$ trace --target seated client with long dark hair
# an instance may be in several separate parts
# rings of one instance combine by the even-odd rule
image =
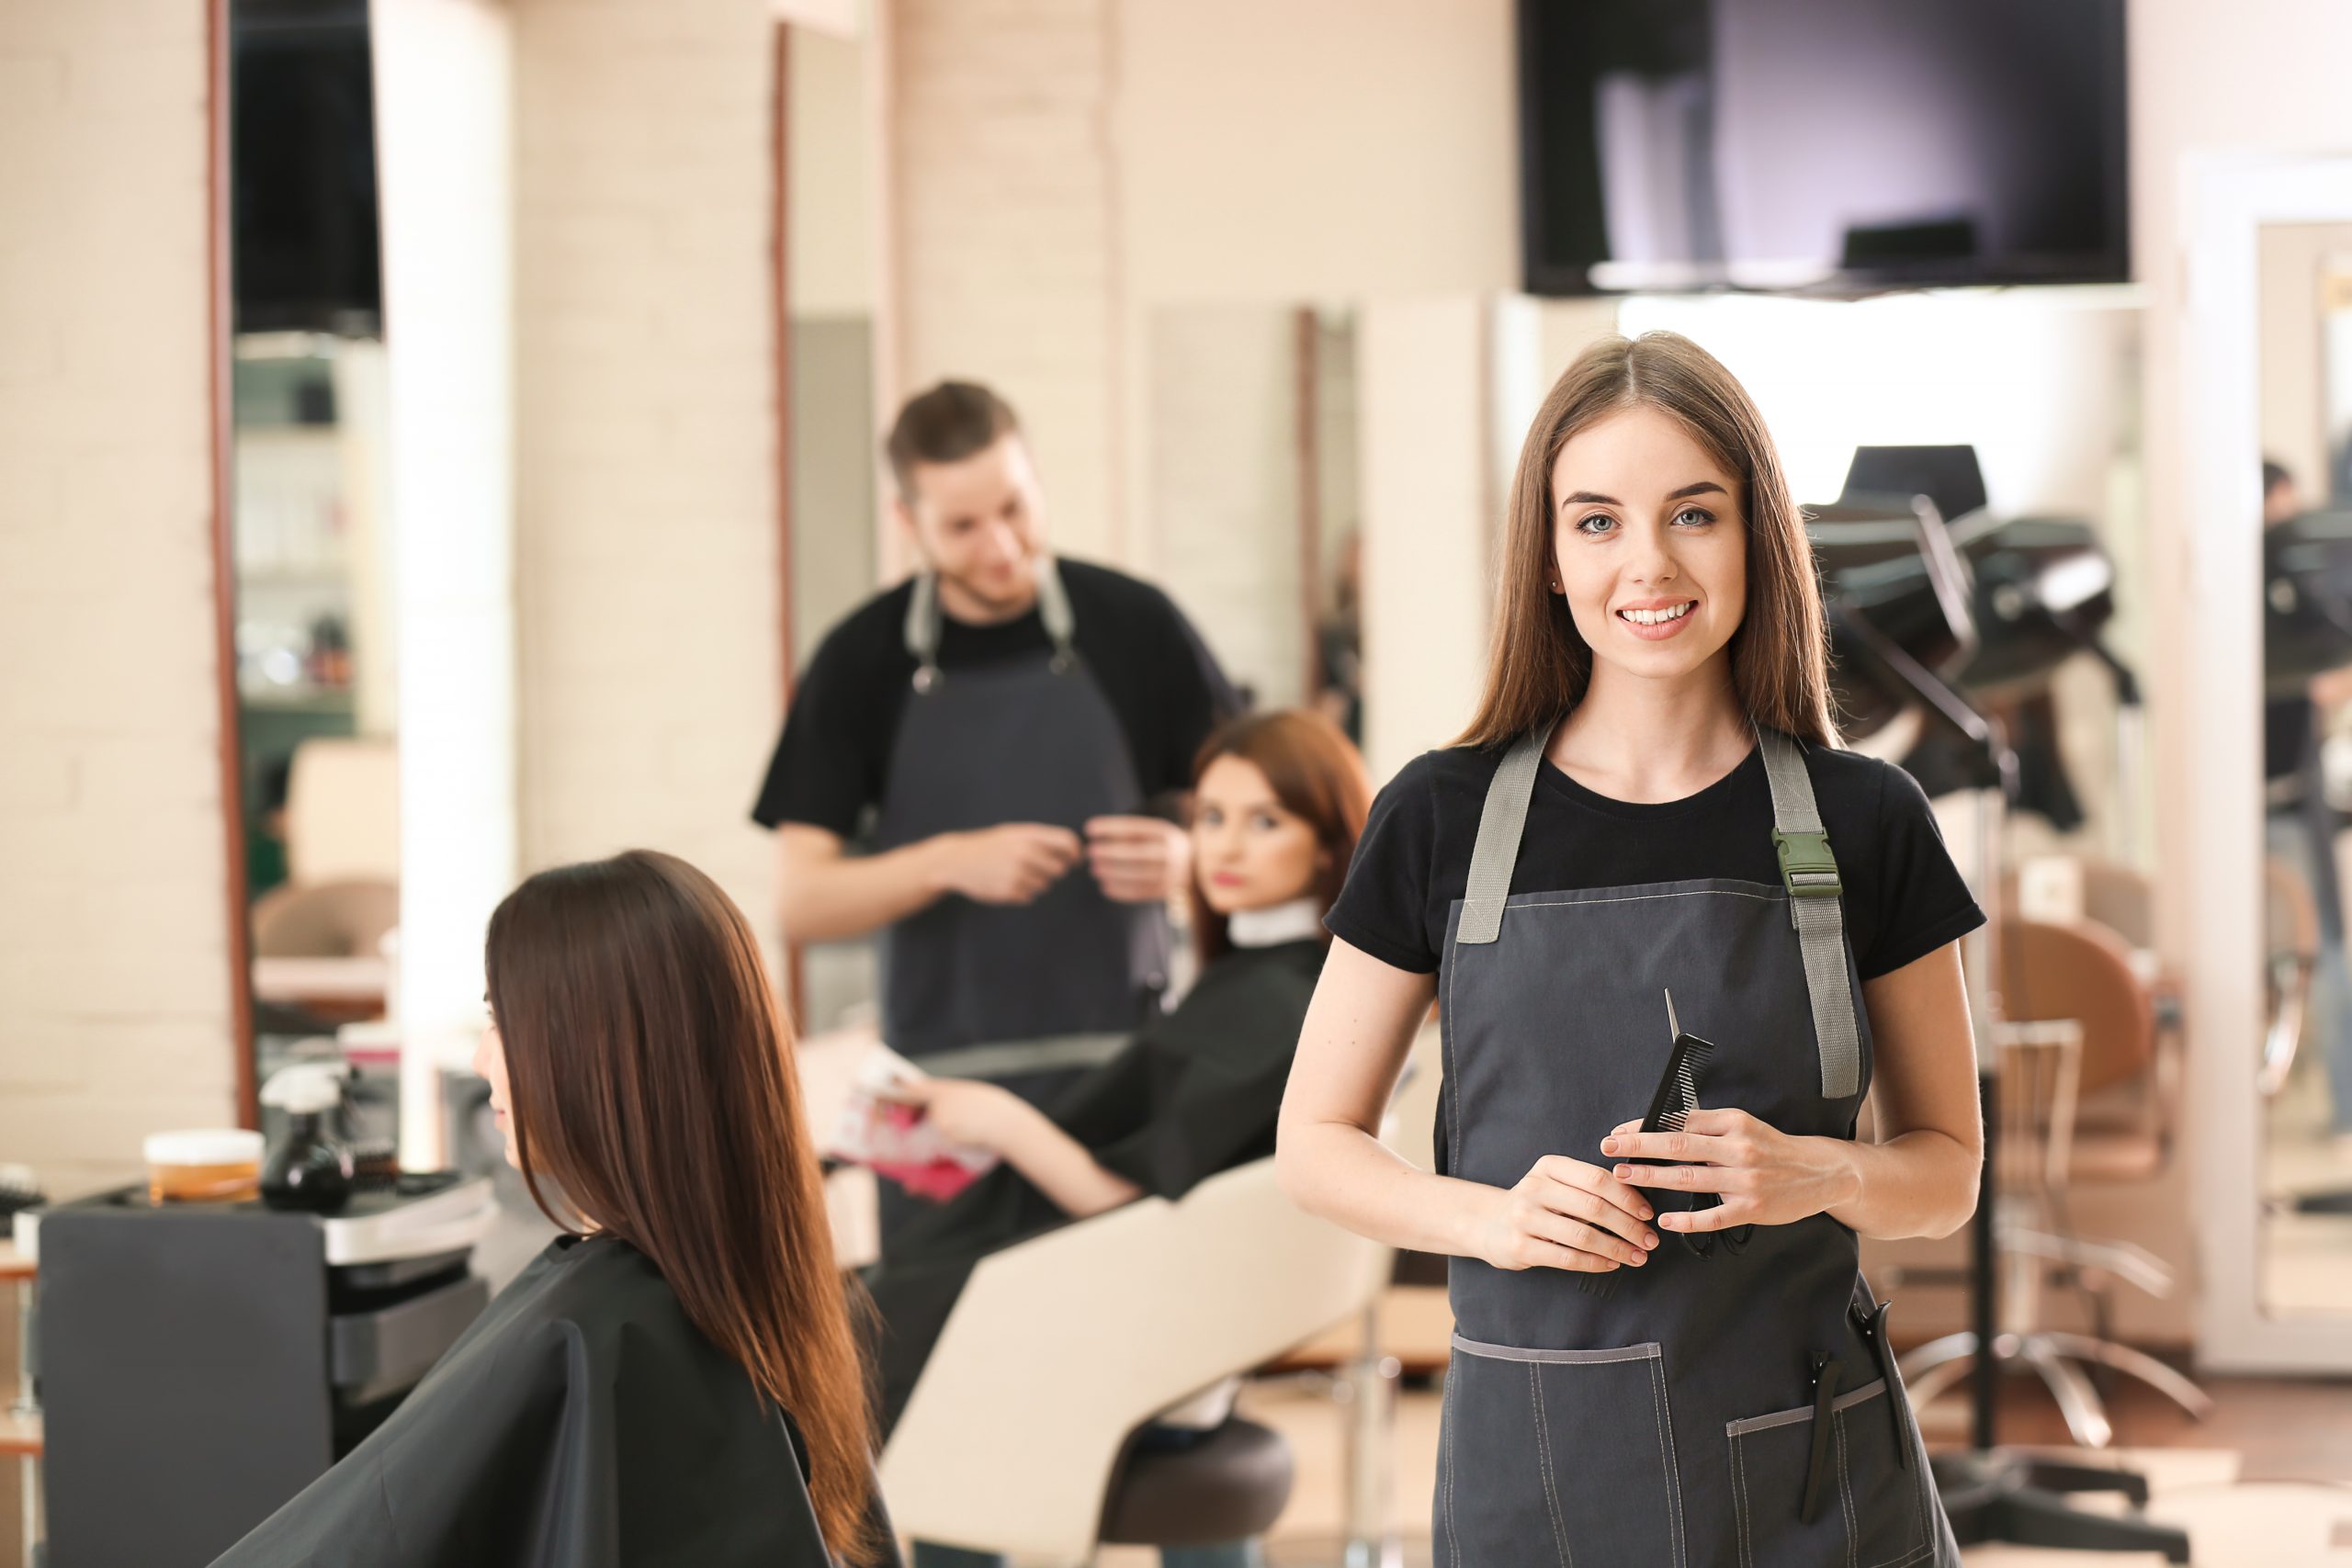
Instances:
[[[464,1562],[599,1568],[694,1562],[699,1568],[821,1568],[896,1561],[874,1482],[865,1390],[799,1100],[788,1037],[744,917],[707,875],[670,855],[637,852],[532,876],[492,916],[486,955],[492,1024],[476,1055],[514,1162],[538,1203],[564,1232],[498,1297],[381,1428],[219,1561],[234,1568],[322,1563],[377,1568]]]

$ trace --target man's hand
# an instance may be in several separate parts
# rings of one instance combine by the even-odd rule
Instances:
[[[1024,905],[1032,902],[1076,865],[1084,850],[1078,835],[1064,828],[1042,824],[1012,823],[987,829],[942,836],[940,878],[944,890],[989,905]]]
[[[1192,860],[1190,837],[1182,828],[1158,818],[1136,816],[1105,816],[1090,819],[1085,825],[1087,855],[1091,870],[1105,896],[1116,902],[1144,904],[1162,901],[1189,884]]]

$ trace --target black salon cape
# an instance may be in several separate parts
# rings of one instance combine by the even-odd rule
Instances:
[[[501,1293],[379,1430],[219,1560],[213,1568],[446,1568],[463,1563],[532,1568],[831,1568],[806,1486],[805,1464],[783,1415],[757,1393],[744,1371],[691,1325],[675,1295],[647,1258],[618,1239],[560,1237]]]
[[[1233,950],[1212,962],[1173,1012],[1144,1029],[1121,1053],[1078,1081],[1047,1112],[1106,1168],[1137,1184],[1146,1194],[1175,1200],[1208,1178],[1273,1154],[1278,1113],[1291,1063],[1325,953],[1322,942],[1307,939],[1270,947]],[[892,1238],[890,1255],[865,1278],[877,1310],[875,1326],[884,1433],[895,1427],[954,1304],[979,1258],[1071,1220],[1010,1165],[1001,1165],[952,1201],[922,1213]]]

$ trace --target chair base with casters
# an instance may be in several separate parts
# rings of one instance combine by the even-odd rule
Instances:
[[[2202,1419],[2213,1407],[2210,1396],[2173,1367],[2130,1347],[2087,1336],[2054,1331],[1997,1334],[1993,1340],[1995,1363],[2007,1371],[2022,1367],[2039,1376],[2051,1392],[2075,1442],[2087,1449],[2107,1449],[2113,1441],[2113,1428],[2101,1399],[2082,1371],[2080,1363],[2096,1363],[2138,1378],[2174,1401],[2194,1418]],[[1962,1331],[1922,1345],[1902,1359],[1903,1374],[1917,1404],[1925,1405],[1965,1377],[1976,1354],[1977,1339],[1973,1331]]]

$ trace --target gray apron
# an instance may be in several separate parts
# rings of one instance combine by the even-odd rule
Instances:
[[[1083,861],[1028,906],[993,906],[950,895],[886,930],[880,941],[882,1036],[895,1049],[935,1073],[1001,1080],[1032,1099],[1115,1052],[1146,1019],[1166,980],[1169,938],[1164,906],[1115,903],[1104,896]],[[1139,813],[1146,802],[1119,718],[1072,647],[1073,619],[1056,564],[1048,557],[1039,564],[1038,598],[1052,652],[945,672],[936,663],[941,625],[934,576],[917,578],[905,634],[919,668],[893,742],[876,830],[876,849],[888,850],[942,834],[1023,821],[1059,826],[1080,832],[1091,817]]]
[[[1688,1236],[1666,1230],[1645,1266],[1594,1276],[1541,1268],[1513,1272],[1457,1257],[1449,1269],[1456,1330],[1446,1383],[1433,1537],[1439,1568],[1897,1568],[1959,1562],[1849,1228],[1825,1213],[1792,1224]],[[1701,1106],[1743,1109],[1785,1133],[1850,1138],[1868,1080],[1867,1027],[1843,934],[1838,884],[1799,747],[1775,731],[1759,738],[1773,792],[1781,885],[1724,879],[1510,895],[1510,882],[1550,726],[1515,744],[1488,791],[1466,896],[1453,907],[1439,978],[1445,1074],[1438,1140],[1444,1174],[1512,1187],[1546,1154],[1608,1166],[1600,1140],[1647,1109],[1671,1048],[1663,993],[1670,987],[1683,1029],[1716,1044],[1699,1086]],[[1690,1204],[1684,1194],[1644,1190],[1660,1213]]]

